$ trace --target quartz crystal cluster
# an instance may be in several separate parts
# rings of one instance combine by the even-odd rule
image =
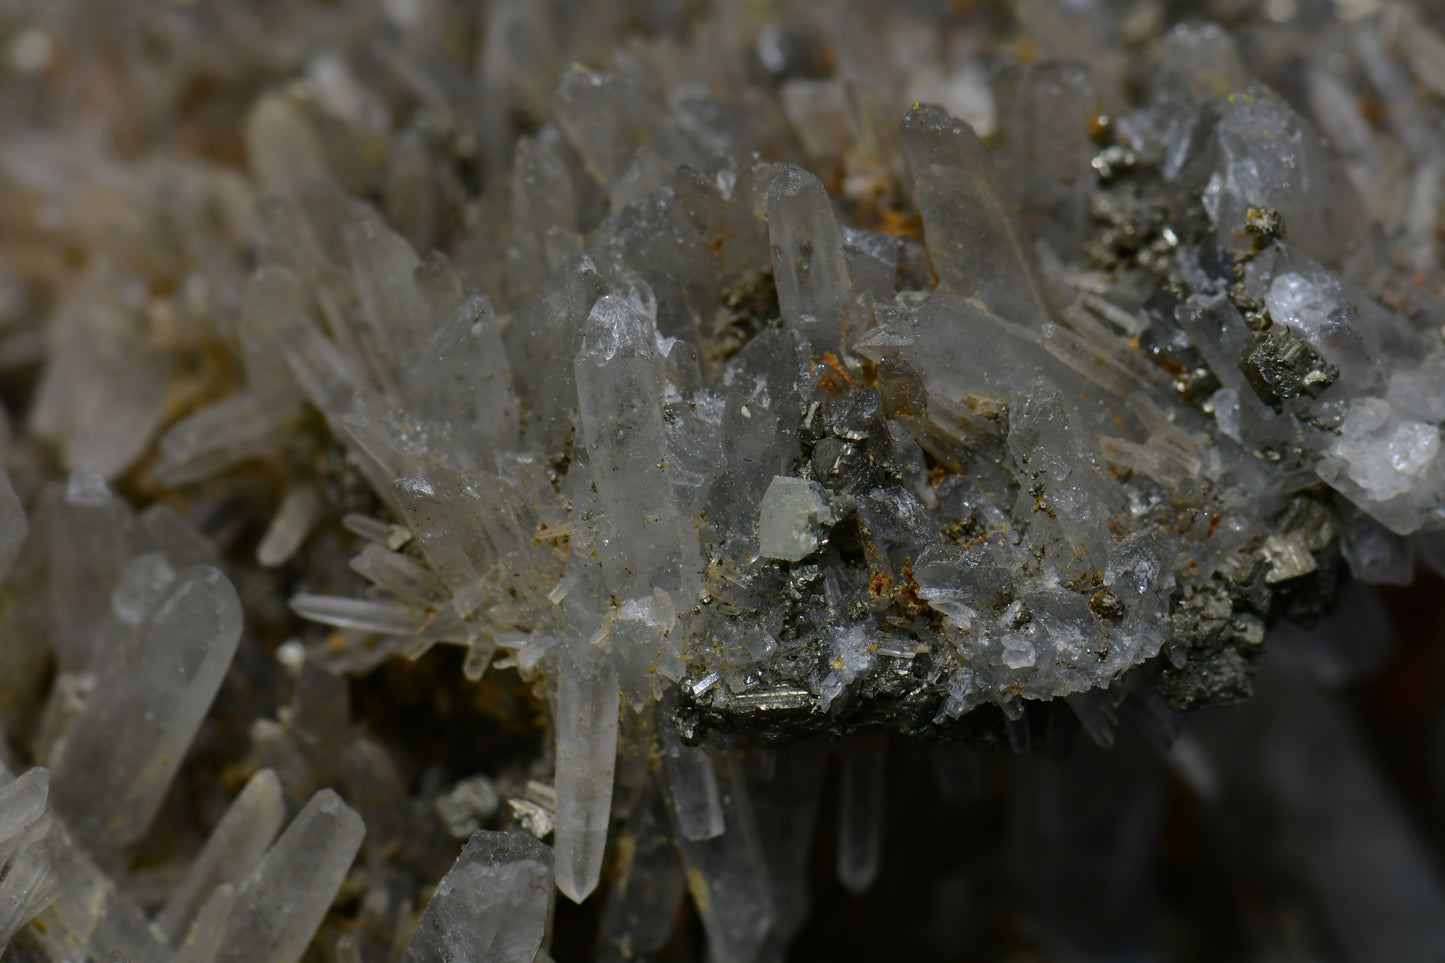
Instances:
[[[302,3],[136,0],[97,18],[93,1],[1,5],[0,395],[11,415],[0,496],[0,939],[17,961],[296,963],[302,960],[548,961],[559,946],[609,959],[781,960],[808,918],[814,822],[836,824],[837,879],[858,894],[881,872],[890,733],[978,750],[1056,750],[1075,729],[1106,749],[1129,719],[1203,799],[1222,791],[1204,740],[1175,743],[1183,710],[1248,697],[1268,628],[1323,615],[1346,582],[1398,585],[1445,561],[1445,306],[1440,265],[1445,178],[1445,38],[1431,9],[1356,1],[1218,5],[1230,29],[1152,0],[956,4],[350,0]],[[1357,802],[1399,853],[1396,942],[1372,942],[1367,911],[1340,937],[1350,959],[1412,959],[1444,934],[1445,898],[1387,804],[1366,790]],[[1333,732],[1335,709],[1283,682],[1280,697]],[[1323,887],[1321,906],[1360,905],[1387,891]],[[1319,857],[1332,881],[1354,864],[1345,845]],[[1374,782],[1357,750],[1340,791]],[[1334,644],[1292,628],[1318,665]]]

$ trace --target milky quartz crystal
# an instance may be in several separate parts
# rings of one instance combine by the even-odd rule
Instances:
[[[923,809],[891,809],[896,762],[884,733],[1012,751],[1061,750],[1076,731],[1103,748],[1138,727],[1223,827],[1233,766],[1207,767],[1205,743],[1175,742],[1183,709],[1245,699],[1270,626],[1320,617],[1345,581],[1398,585],[1445,559],[1445,356],[1439,290],[1445,39],[1409,4],[1205,4],[1232,25],[1168,23],[1159,4],[604,3],[408,0],[232,5],[136,0],[110,26],[79,0],[0,11],[0,185],[0,400],[18,416],[0,425],[0,939],[20,960],[239,963],[598,959],[783,959],[808,918],[815,826],[830,825],[837,880],[856,895],[885,877],[889,841]],[[1310,849],[1315,897],[1343,911],[1336,941],[1363,959],[1414,959],[1439,931],[1445,897],[1423,882],[1394,908],[1405,956],[1359,935],[1383,896],[1349,880],[1362,855],[1348,838]],[[1357,749],[1342,739],[1348,787],[1409,880],[1427,877]],[[987,862],[1029,894],[1054,843],[1019,831]],[[1040,813],[1058,785],[1020,760],[1021,810],[1061,827],[1075,808]],[[1342,810],[1268,782],[1259,804],[1333,825]],[[1327,676],[1370,661],[1326,633],[1296,647]],[[912,901],[950,918],[948,899],[996,887],[952,881]],[[1340,713],[1279,685],[1329,732]],[[1065,957],[1084,946],[1013,919]],[[1110,822],[1145,825],[1150,794]],[[939,763],[939,782],[962,795],[963,769]],[[1312,748],[1272,729],[1263,746]]]

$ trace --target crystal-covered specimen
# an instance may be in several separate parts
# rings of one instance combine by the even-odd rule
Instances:
[[[532,963],[542,945],[552,900],[552,852],[525,832],[477,832],[470,838],[451,870],[442,877],[406,948],[403,960],[412,963]]]
[[[901,918],[897,926],[816,929],[803,956],[1127,956],[1248,958],[1403,957],[1438,944],[1438,887],[1411,857],[1344,727],[1260,675],[1293,708],[1221,753],[1181,728],[1181,709],[1247,696],[1265,639],[1327,685],[1361,681],[1392,652],[1379,605],[1358,582],[1398,584],[1445,564],[1445,344],[1440,337],[1443,49],[1427,4],[1206,3],[1187,25],[1159,3],[875,4],[608,3],[417,0],[265,5],[132,1],[99,20],[78,0],[0,10],[0,395],[17,423],[0,413],[0,761],[52,768],[54,813],[39,805],[40,773],[4,787],[0,834],[0,922],[19,960],[400,960],[465,956],[534,960],[603,958],[787,959],[809,913],[810,873],[824,867]],[[1194,847],[1211,880],[1249,892],[1248,925],[1173,936],[1196,913],[1158,885],[1158,828],[1183,794],[1212,832],[1262,805],[1327,833],[1316,848]],[[1280,736],[1294,717],[1326,728],[1350,771],[1320,779],[1378,829],[1379,848],[1357,846],[1344,819],[1288,782],[1319,747]],[[1076,763],[936,754],[950,812],[916,799],[916,747],[886,731],[1020,754],[1038,748]],[[1429,672],[1386,701],[1430,752],[1445,732],[1419,699]],[[826,859],[809,857],[817,825],[837,829]],[[461,840],[479,832],[440,888],[431,889]],[[1416,659],[1431,633],[1412,626],[1401,656]],[[883,846],[909,834],[928,842],[921,856]],[[601,911],[553,906],[552,887]],[[1344,615],[1302,630],[1339,597]],[[1164,793],[1160,764],[1184,778]]]

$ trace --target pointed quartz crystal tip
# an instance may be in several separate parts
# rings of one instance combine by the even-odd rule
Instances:
[[[439,883],[404,953],[403,963],[532,963],[541,945],[552,900],[553,863],[552,850],[526,832],[493,832],[475,831],[450,871]]]
[[[1013,215],[1005,184],[999,178],[987,149],[971,127],[936,106],[917,105],[907,114],[902,127],[902,138],[932,265],[941,285],[985,303],[991,311],[1010,320],[1031,326],[1042,323],[1049,315],[1038,288],[1032,253],[1026,245],[1025,234]]]
[[[618,357],[652,358],[656,352],[653,323],[632,301],[617,295],[605,295],[596,302],[586,325],[579,360],[595,365],[602,365]]]
[[[257,101],[246,121],[243,134],[249,164],[261,185],[270,192],[283,195],[297,195],[307,184],[326,176],[327,170],[323,148],[312,125],[285,93],[270,93]]]
[[[190,931],[192,922],[198,920],[204,904],[219,888],[239,886],[259,861],[284,821],[285,807],[280,780],[274,770],[264,769],[255,774],[227,810],[157,918],[154,925],[171,945],[175,946]]]
[[[557,887],[571,900],[580,903],[596,888],[601,872],[611,811],[621,699],[614,663],[584,641],[574,641],[566,663],[560,667],[552,698],[557,742],[556,765],[556,825]]]
[[[773,268],[782,315],[787,325],[809,339],[816,353],[840,350],[852,290],[841,233],[833,213],[831,202],[818,176],[789,165],[779,170],[768,190],[768,222]]]
[[[272,846],[242,886],[220,942],[214,963],[298,963],[339,891],[366,833],[362,820],[333,790],[325,789],[316,793]]]

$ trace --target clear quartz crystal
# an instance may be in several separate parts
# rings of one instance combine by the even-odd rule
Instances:
[[[673,843],[664,801],[658,793],[642,803],[620,831],[627,844],[618,849],[626,855],[609,885],[602,923],[602,935],[609,943],[636,953],[655,953],[664,946],[672,931],[673,922],[685,891],[683,867]]]
[[[232,803],[207,839],[206,845],[193,861],[155,921],[155,927],[167,942],[176,947],[202,920],[202,915],[213,896],[223,888],[228,888],[233,895],[262,857],[284,821],[285,807],[279,778],[273,770],[263,769],[255,774]]]
[[[55,806],[101,862],[114,862],[147,831],[230,665],[241,631],[241,603],[228,579],[214,567],[198,566],[180,570],[163,590],[153,596],[131,632],[122,634],[111,651],[100,653],[97,671],[98,683],[72,727],[62,756],[54,765]],[[146,560],[142,555],[129,571]]]
[[[738,759],[729,753],[717,757],[719,788],[726,832],[712,839],[690,840],[680,836],[677,843],[687,870],[688,886],[702,917],[712,957],[722,963],[734,963],[755,959],[774,918],[775,910],[754,812]]]
[[[123,893],[118,891],[116,882],[97,865],[60,819],[51,822],[44,844],[49,851],[57,884],[54,902],[41,912],[27,931],[49,959],[69,959],[76,946],[91,946],[142,963],[169,963],[169,954],[137,906]]]
[[[662,359],[658,356],[654,323],[633,301],[609,294],[598,301],[589,318],[585,340],[576,360],[581,430],[602,507],[613,524],[617,542],[601,559],[613,591],[623,598],[659,589],[679,598],[696,595],[701,562],[695,524],[682,513],[666,469],[668,450],[662,407]]]
[[[64,485],[51,486],[41,492],[38,509],[43,536],[49,541],[50,578],[46,581],[60,667],[76,673],[90,668],[97,655],[93,648],[109,609],[110,593],[133,550],[134,513],[128,505],[112,492],[97,473],[83,471],[72,474]]]
[[[712,755],[702,747],[686,746],[672,733],[665,733],[663,746],[668,788],[673,803],[678,831],[683,837],[692,840],[710,839],[721,835],[725,828],[724,819]]]
[[[785,322],[810,341],[816,354],[841,349],[852,292],[842,239],[832,208],[832,203],[817,176],[790,165],[779,170],[768,191],[768,225],[780,304]]]
[[[941,284],[962,295],[978,298],[994,312],[1019,323],[1037,325],[1049,316],[1037,287],[1032,257],[986,148],[971,127],[936,107],[921,106],[911,110],[903,124],[903,142],[917,194],[932,264]]]
[[[225,924],[234,910],[238,893],[236,887],[229,883],[223,883],[215,888],[196,913],[195,919],[183,941],[176,948],[175,958],[177,963],[210,963],[219,951],[225,931]]]
[[[297,963],[336,896],[366,833],[360,817],[334,792],[326,788],[312,798],[268,850],[238,890],[233,910],[225,925],[214,960],[218,963]]]
[[[557,735],[556,793],[556,876],[558,889],[574,902],[581,902],[596,888],[602,867],[610,817],[616,759],[620,697],[616,673],[609,659],[587,641],[573,637],[562,653],[551,698]]]
[[[41,912],[56,898],[59,886],[45,841],[50,825],[47,813],[49,774],[44,768],[32,768],[13,780],[0,762],[0,954],[19,929]]]
[[[407,963],[531,963],[541,947],[553,898],[552,851],[526,832],[474,832],[450,871],[442,877],[401,958]]]
[[[320,497],[314,486],[303,482],[291,486],[284,492],[281,503],[256,551],[257,562],[265,567],[273,567],[282,564],[294,555],[310,532],[321,510]]]

